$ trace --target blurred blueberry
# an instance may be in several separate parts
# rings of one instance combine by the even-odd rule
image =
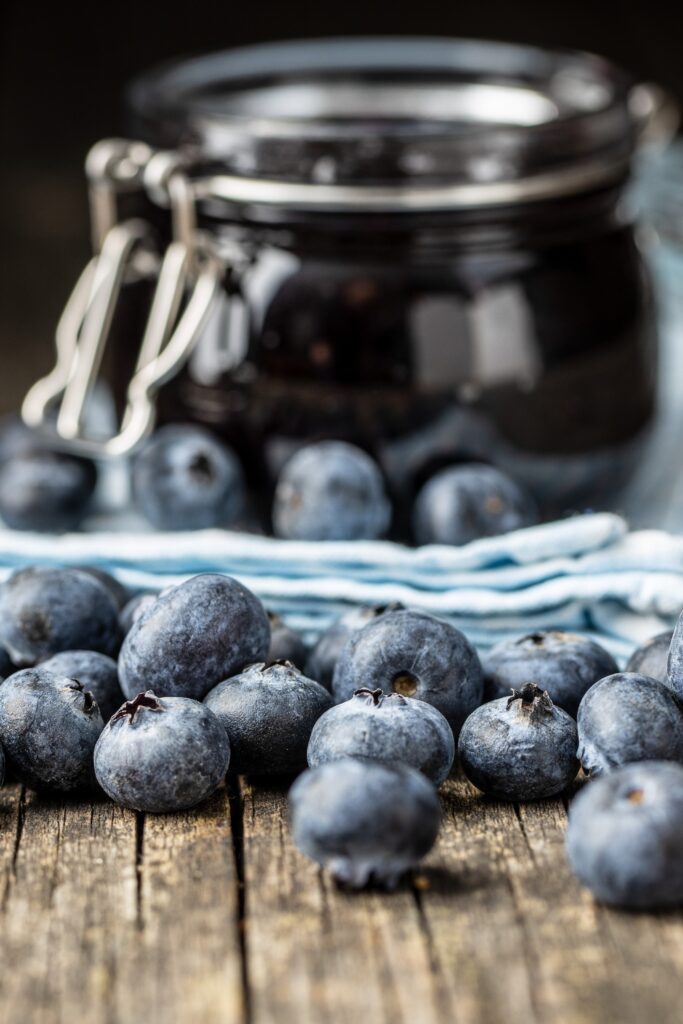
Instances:
[[[379,690],[358,689],[349,700],[326,711],[314,726],[308,747],[308,763],[311,768],[349,756],[410,765],[422,772],[437,786],[448,777],[455,755],[455,744],[451,728],[442,714],[432,705],[396,694],[385,695]]]
[[[215,715],[200,702],[180,697],[157,697],[150,690],[125,703],[114,715],[104,729],[95,749],[95,771],[99,784],[111,799],[125,807],[152,813],[164,813],[188,809],[209,797],[221,783],[229,766],[230,746],[227,734]]]
[[[636,673],[654,678],[667,685],[668,675],[667,670],[669,651],[673,635],[672,630],[656,635],[647,641],[634,651],[626,665],[625,671]]]
[[[92,650],[115,656],[120,642],[117,611],[113,598],[103,585],[90,575],[77,569],[35,566],[14,572],[0,588],[0,642],[17,666],[31,666],[63,650]]]
[[[301,448],[285,465],[278,480],[273,504],[273,527],[276,535],[287,539],[316,541],[370,539],[382,536],[388,529],[391,518],[391,507],[385,493],[381,472],[371,457],[360,449],[345,442],[324,441]]]
[[[346,758],[305,771],[292,786],[289,798],[294,842],[303,853],[330,871],[338,882],[359,889],[372,882],[392,889],[404,873],[416,865],[431,849],[437,837],[441,814],[439,799],[433,786],[422,773],[406,765],[388,765],[375,761]]]
[[[483,680],[481,666],[476,651],[463,634],[453,626],[428,614],[403,609],[385,613],[351,636],[337,661],[333,679],[333,695],[337,703],[347,700],[360,688],[375,689],[417,698],[435,706],[446,717],[456,738],[465,719],[483,700]]]
[[[132,494],[136,506],[153,525],[162,530],[192,530],[233,524],[242,512],[245,500],[245,483],[240,463],[232,450],[205,430],[194,426],[170,425],[159,429],[132,462]]]
[[[115,602],[118,610],[120,611],[129,599],[130,595],[128,588],[110,573],[97,566],[83,565],[73,566],[98,580],[110,593]]]
[[[10,529],[58,533],[75,529],[81,522],[89,509],[97,481],[97,473],[94,463],[87,459],[48,450],[33,450],[0,461],[0,515]]]
[[[271,633],[270,646],[267,659],[268,665],[277,662],[290,662],[300,669],[304,667],[308,652],[302,637],[292,629],[288,627],[280,617],[274,613],[268,612]]]
[[[94,783],[93,756],[95,745],[104,725],[98,706],[79,682],[47,670],[42,667],[17,672],[0,685],[0,741],[12,773],[18,780],[31,788],[49,788],[64,791],[90,786]]]
[[[619,768],[610,774],[585,786],[571,803],[566,838],[567,855],[572,870],[597,899],[605,903],[640,910],[664,909],[683,905],[683,768],[673,762],[649,761]]]
[[[609,772],[626,763],[653,760],[683,761],[683,714],[672,692],[658,680],[633,673],[617,673],[600,680],[589,689],[580,704],[577,719],[579,746],[578,756],[584,769],[594,776]]]
[[[86,691],[91,693],[98,705],[105,723],[124,701],[124,696],[119,685],[117,663],[111,658],[99,652],[83,650],[70,650],[57,653],[41,664],[41,668],[62,676],[66,676],[81,683]]]
[[[480,538],[499,535],[538,523],[538,511],[531,495],[525,492],[515,481],[493,466],[472,463],[446,468],[429,479],[417,496],[414,512],[414,533],[418,545],[431,543],[461,545]]]
[[[600,679],[618,671],[618,666],[610,654],[593,640],[573,634],[557,631],[538,631],[514,640],[505,639],[482,658],[485,680],[485,698],[491,700],[509,696],[512,689],[520,689],[526,682],[533,682],[543,690],[547,690],[553,702],[575,717],[581,699],[590,686]]]
[[[494,700],[476,709],[465,722],[459,737],[458,750],[463,771],[469,780],[485,794],[508,800],[529,800],[546,798],[561,792],[575,779],[579,766],[576,755],[577,743],[577,730],[575,721],[569,714],[554,705],[548,694],[532,683],[528,683],[510,697]]]
[[[119,674],[122,690],[129,699],[149,688],[159,696],[185,696],[200,700],[221,681],[239,673],[249,664],[264,661],[269,649],[270,631],[266,612],[257,597],[236,580],[222,575],[206,573],[193,577],[182,584],[164,591],[137,619],[124,639],[119,658]]]
[[[305,768],[307,747],[314,724],[331,705],[330,695],[318,684],[302,675],[293,665],[277,663],[272,665],[258,664],[252,665],[236,676],[223,681],[207,694],[204,702],[218,717],[230,737],[234,770],[242,774],[260,776],[271,776],[292,774]]]
[[[670,688],[679,700],[683,701],[683,611],[678,620],[671,639],[668,660],[667,683]]]

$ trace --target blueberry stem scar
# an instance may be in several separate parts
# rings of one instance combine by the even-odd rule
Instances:
[[[162,712],[164,709],[153,691],[149,690],[144,693],[139,693],[132,700],[126,701],[112,717],[111,721],[115,721],[127,718],[132,722],[140,709],[145,709],[156,712]]]
[[[80,681],[74,679],[68,686],[67,688],[75,691],[83,693],[84,701],[84,711],[89,712],[95,707],[95,702],[91,692],[85,689]]]
[[[366,687],[362,687],[354,691],[354,696],[366,696],[371,699],[373,704],[377,707],[382,702],[383,692],[380,688],[372,690]]]
[[[507,702],[506,709],[507,711],[516,701],[520,700],[522,709],[532,715],[542,712],[548,713],[551,712],[554,706],[548,692],[543,690],[533,683],[527,683],[519,690],[512,688],[512,693]]]

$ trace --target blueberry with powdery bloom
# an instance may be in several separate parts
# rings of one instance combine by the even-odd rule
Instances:
[[[221,783],[228,769],[230,758],[230,743],[226,732],[214,714],[204,705],[191,699],[179,697],[158,697],[148,690],[125,703],[114,715],[104,729],[95,748],[94,762],[98,783],[111,799],[127,808],[153,813],[166,813],[191,808],[211,795]]]
[[[290,790],[289,803],[294,842],[302,852],[328,870],[339,883],[360,889],[371,882],[392,889],[404,873],[414,867],[431,849],[437,837],[441,815],[440,803],[434,787],[422,773],[406,765],[388,765],[375,761],[347,758],[304,771]]]
[[[652,760],[666,760],[683,762],[683,713],[672,691],[655,679],[633,673],[617,673],[602,679],[589,689],[580,704],[577,719],[579,746],[578,756],[585,771],[594,776],[602,775],[628,763]]]
[[[157,528],[163,530],[194,530],[233,524],[242,513],[245,502],[245,484],[241,466],[234,452],[220,440],[201,428],[187,425],[169,425],[158,430],[134,460],[132,468],[132,492],[134,502],[143,515]]]
[[[403,609],[383,614],[349,638],[336,665],[333,680],[333,694],[337,703],[350,699],[355,691],[362,687],[397,693],[422,700],[436,707],[448,721],[456,738],[466,717],[481,703],[483,696],[483,675],[477,652],[461,632],[449,624],[425,613]]]
[[[350,637],[376,618],[391,610],[399,610],[402,606],[397,604],[382,606],[362,606],[354,607],[334,621],[322,632],[308,657],[305,667],[305,673],[331,691],[334,671],[337,661]]]
[[[121,610],[128,600],[130,596],[128,588],[110,573],[98,566],[82,565],[76,565],[74,567],[90,575],[99,581],[110,593],[116,604],[117,609]]]
[[[570,805],[566,839],[566,849],[570,866],[581,882],[590,889],[596,899],[607,904],[638,910],[660,910],[683,905],[683,767],[672,762],[649,761],[622,767],[583,788]]]
[[[547,692],[529,682],[509,697],[486,703],[474,711],[465,722],[460,734],[458,748],[461,766],[467,778],[485,794],[503,799],[524,801],[551,797],[566,789],[575,778],[578,770],[576,723],[570,715],[554,705]]]
[[[241,774],[264,777],[293,774],[306,767],[306,752],[311,732],[317,720],[332,705],[329,693],[317,683],[305,677],[293,664],[276,663],[271,665],[259,664],[251,665],[238,675],[221,682],[206,695],[205,703],[219,719],[230,737],[234,770]]]
[[[326,711],[314,726],[308,747],[308,763],[311,768],[349,756],[410,765],[423,773],[437,786],[448,777],[455,755],[455,744],[451,728],[442,714],[432,705],[396,694],[383,694],[380,690],[358,689],[351,699]]]
[[[276,662],[289,662],[302,670],[306,660],[308,651],[303,639],[299,634],[285,624],[281,617],[269,611],[268,616],[271,634],[267,663],[272,664]]]
[[[581,699],[590,686],[602,678],[618,671],[618,666],[610,654],[593,640],[563,631],[538,631],[516,639],[500,641],[482,660],[485,679],[485,700],[492,700],[509,696],[512,689],[520,689],[526,682],[532,682],[549,693],[553,703],[575,717]]]
[[[18,780],[31,788],[45,788],[67,791],[90,786],[94,783],[93,752],[104,723],[98,707],[91,694],[78,681],[50,672],[42,667],[16,672],[0,686],[0,742],[12,772]]]
[[[279,477],[275,492],[272,517],[275,535],[286,539],[320,541],[374,539],[380,537],[387,531],[391,518],[391,507],[386,495],[381,472],[370,456],[355,446],[344,442],[327,441],[303,447],[286,463]]]
[[[635,650],[629,659],[625,668],[625,672],[633,672],[654,678],[667,685],[668,678],[668,660],[670,647],[673,636],[673,631],[667,631],[651,638]]]
[[[41,664],[42,668],[57,674],[75,679],[83,685],[84,689],[90,692],[98,705],[105,723],[125,700],[119,684],[117,663],[112,658],[98,652],[78,650],[60,652]]]
[[[538,511],[531,495],[504,473],[492,466],[473,463],[446,468],[429,479],[417,496],[414,511],[414,534],[418,544],[437,544],[462,545],[480,538],[499,535],[538,523]]]
[[[270,641],[270,630],[266,612],[257,597],[234,578],[208,573],[193,577],[182,584],[164,591],[136,621],[124,639],[119,658],[119,678],[124,695],[130,699],[145,688],[152,689],[159,696],[183,696],[200,700],[221,681],[242,671],[246,665],[266,660]]]
[[[121,641],[116,606],[110,594],[100,582],[87,573],[70,568],[30,567],[13,573],[0,588],[0,641],[15,664],[22,667],[33,665],[61,651],[78,649],[97,651],[115,656]]]

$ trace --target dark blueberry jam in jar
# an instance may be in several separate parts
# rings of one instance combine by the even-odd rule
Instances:
[[[481,459],[506,469],[532,489],[547,513],[608,504],[633,469],[655,406],[656,345],[649,285],[622,198],[634,152],[657,103],[657,94],[607,62],[588,55],[467,41],[366,39],[268,45],[180,62],[151,73],[133,85],[128,96],[133,132],[151,147],[180,154],[195,197],[199,231],[208,238],[226,270],[222,290],[189,358],[158,394],[159,419],[206,423],[238,449],[252,484],[266,494],[282,461],[302,442],[323,438],[351,439],[377,456],[400,508],[431,473],[449,463]]]

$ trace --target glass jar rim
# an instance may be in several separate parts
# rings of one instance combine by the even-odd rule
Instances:
[[[127,98],[139,133],[154,145],[187,151],[194,166],[209,174],[211,195],[237,203],[289,204],[336,209],[425,209],[481,206],[533,200],[590,189],[625,176],[641,129],[638,87],[633,77],[600,57],[577,51],[556,51],[505,43],[429,38],[386,38],[321,39],[260,45],[178,61],[147,73],[131,85]]]

